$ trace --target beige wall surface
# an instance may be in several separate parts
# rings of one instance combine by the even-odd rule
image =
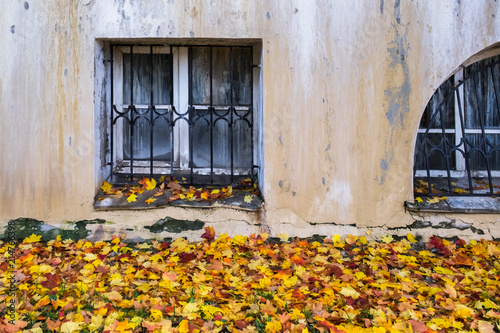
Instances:
[[[0,222],[20,217],[30,217],[49,222],[101,218],[125,225],[150,224],[162,217],[172,216],[225,224],[229,232],[244,233],[254,231],[252,226],[265,224],[274,233],[306,234],[313,226],[320,232],[329,225],[355,225],[359,227],[396,227],[408,225],[415,220],[404,209],[404,200],[412,200],[412,160],[418,124],[426,103],[436,88],[470,57],[500,42],[500,5],[495,0],[378,0],[341,1],[191,0],[122,0],[24,1],[4,1],[0,15],[0,150]],[[97,212],[93,210],[93,200],[102,181],[99,125],[100,98],[96,94],[96,58],[101,40],[122,38],[154,39],[247,38],[262,40],[262,121],[264,176],[259,181],[265,202],[264,218],[238,211],[215,209],[209,213],[195,209],[167,208],[144,211]]]

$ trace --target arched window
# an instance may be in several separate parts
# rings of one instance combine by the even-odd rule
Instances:
[[[414,160],[414,175],[415,195],[447,195],[484,195],[489,196],[500,195],[500,56],[495,56],[477,62],[457,72],[442,84],[436,91],[428,103],[421,120],[417,138]]]

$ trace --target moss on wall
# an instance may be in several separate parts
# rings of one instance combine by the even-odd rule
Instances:
[[[145,228],[154,233],[159,233],[165,231],[172,233],[179,233],[184,231],[193,230],[199,230],[203,228],[206,223],[199,220],[190,221],[188,220],[180,220],[169,217],[165,217],[164,219],[159,220],[151,226],[145,226]]]
[[[42,221],[30,218],[20,218],[9,221],[4,233],[0,237],[2,239],[7,240],[7,232],[13,232],[15,240],[21,241],[27,237],[31,236],[33,234],[42,236],[42,241],[48,241],[54,239],[59,235],[61,235],[62,239],[71,239],[77,241],[77,240],[87,238],[91,232],[85,228],[89,224],[103,224],[107,222],[103,219],[85,220],[73,222],[69,222],[70,224],[74,224],[74,229],[62,229],[46,224]],[[13,239],[8,236],[9,241]]]

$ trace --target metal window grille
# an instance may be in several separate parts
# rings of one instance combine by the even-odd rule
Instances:
[[[255,173],[254,157],[253,46],[197,46],[125,45],[113,44],[111,48],[111,93],[110,138],[111,176],[114,183],[136,182],[144,176],[153,177],[170,176],[185,184],[224,186],[237,183],[244,179],[250,178],[253,185]]]
[[[426,184],[426,193],[419,192],[418,195],[480,195],[491,196],[500,194],[500,58],[496,56],[481,61],[464,68],[441,85],[431,98],[424,112],[418,133],[414,162],[414,177],[415,183]]]

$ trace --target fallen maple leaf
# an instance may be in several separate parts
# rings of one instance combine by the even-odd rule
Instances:
[[[39,235],[32,234],[31,236],[26,238],[23,240],[23,244],[26,243],[35,243],[40,241],[42,237],[43,236]]]
[[[251,203],[253,200],[253,196],[251,195],[246,195],[244,198],[244,202],[247,203]]]
[[[289,238],[289,237],[286,233],[282,233],[277,235],[279,238],[281,242],[288,242]]]
[[[152,197],[144,201],[147,203],[148,203],[148,206],[151,202],[152,203],[156,201],[156,199]]]
[[[127,200],[130,204],[131,202],[135,202],[137,197],[136,195],[132,193],[127,199]]]
[[[210,227],[204,227],[205,231],[205,233],[200,237],[205,239],[209,242],[211,242],[214,240],[215,236],[215,231],[213,227],[209,226]]]
[[[101,187],[101,188],[105,194],[107,192],[114,186],[109,183],[105,181],[104,181],[102,186]]]
[[[149,191],[153,190],[155,189],[157,184],[156,182],[152,177],[151,180],[147,179],[146,182],[146,187],[145,189]]]
[[[411,243],[416,243],[417,241],[414,236],[410,233],[408,233],[407,236],[408,241]]]
[[[392,235],[385,235],[387,236],[383,236],[381,239],[382,242],[386,243],[390,243],[394,241],[394,237],[393,239]]]
[[[40,284],[46,288],[50,289],[51,290],[59,285],[62,281],[61,277],[57,274],[54,274],[48,273],[43,276],[47,279],[46,280],[41,282]]]

